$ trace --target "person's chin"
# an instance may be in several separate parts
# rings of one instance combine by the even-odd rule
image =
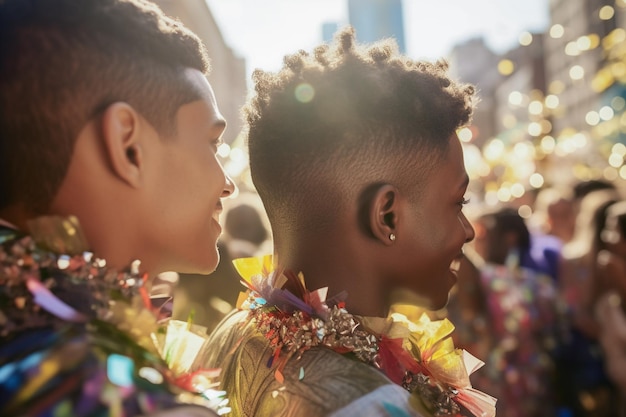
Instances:
[[[197,254],[193,267],[194,273],[202,275],[207,275],[213,273],[216,269],[220,261],[220,255],[216,245],[211,245],[207,251],[201,254]]]
[[[210,253],[210,256],[208,256],[205,264],[205,268],[208,272],[205,273],[209,274],[215,271],[220,261],[220,255],[218,250],[217,247],[214,247],[214,253]]]
[[[429,309],[433,311],[441,310],[447,306],[449,299],[449,291],[445,293],[440,295],[436,300],[432,300],[431,306],[429,306]]]
[[[210,263],[205,263],[195,268],[193,273],[200,275],[208,275],[212,274],[216,269],[218,264],[217,262],[214,262]]]
[[[448,270],[442,278],[442,293],[438,295],[437,299],[434,299],[430,308],[434,311],[439,310],[443,308],[448,304],[450,292],[456,283],[457,281],[457,276],[455,270]],[[443,286],[445,282],[445,288]]]

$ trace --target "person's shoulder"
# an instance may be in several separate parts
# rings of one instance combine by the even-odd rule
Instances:
[[[206,368],[214,368],[223,367],[224,361],[232,355],[234,347],[243,339],[246,332],[250,333],[250,329],[248,325],[248,312],[235,309],[225,316],[209,334],[194,362],[193,368],[197,369]]]
[[[207,350],[226,352],[230,355],[238,356],[240,360],[252,360],[256,363],[262,358],[264,367],[270,369],[273,377],[276,377],[275,368],[281,368],[282,378],[311,386],[341,384],[346,392],[363,393],[390,382],[385,375],[374,367],[325,347],[313,347],[303,352],[298,352],[291,354],[282,351],[278,354],[263,335],[256,330],[256,326],[248,320],[247,311],[234,311],[227,315],[211,334],[206,346]]]
[[[374,367],[322,347],[313,348],[305,352],[299,357],[295,355],[288,357],[275,357],[271,367],[267,367],[267,359],[272,356],[272,352],[266,350],[264,355],[258,356],[258,350],[251,352],[245,346],[242,350],[252,354],[242,355],[240,381],[239,388],[245,387],[248,391],[249,410],[255,410],[248,415],[289,417],[302,415],[313,416],[345,415],[335,413],[351,405],[361,407],[363,398],[371,399],[367,403],[371,405],[371,401],[382,400],[385,396],[369,397],[383,387],[394,387],[389,390],[394,392],[398,389],[406,394],[397,394],[392,403],[402,403],[408,405],[408,393],[393,383]],[[259,399],[255,405],[251,398]]]
[[[226,391],[234,412],[242,416],[326,416],[352,404],[360,407],[364,397],[371,401],[382,400],[386,395],[369,396],[373,393],[395,392],[394,396],[387,395],[392,405],[407,404],[408,392],[393,383],[379,370],[362,362],[324,347],[314,347],[302,353],[288,354],[284,351],[277,353],[266,338],[255,330],[255,326],[247,320],[247,312],[232,312],[213,331],[205,348],[203,367],[222,367],[221,388]]]
[[[356,399],[347,405],[337,410],[327,417],[372,417],[393,416],[412,417],[431,416],[416,397],[412,397],[406,390],[399,386],[394,384],[390,384],[382,386],[371,392]]]
[[[382,386],[392,383],[382,372],[370,365],[323,347],[317,347],[304,352],[300,358],[290,360],[285,367],[284,371],[285,377],[302,385],[306,391],[315,391],[320,401],[327,402],[333,397],[337,397],[338,392],[347,399],[352,398],[358,398]]]
[[[139,410],[145,410],[145,404],[149,404],[153,410],[162,410],[181,405],[176,394],[180,389],[164,381],[165,376],[164,365],[160,359],[138,345],[129,342],[129,335],[111,324],[92,320],[87,326],[83,323],[57,323],[26,330],[13,335],[11,339],[0,345],[0,364],[6,371],[4,384],[0,393],[0,415],[53,415],[55,410],[62,408],[71,416],[82,417],[104,414],[113,409],[104,397],[93,396],[85,390],[85,386],[101,387],[113,396],[125,397],[124,403],[119,405],[121,412],[128,415]],[[140,366],[150,366],[153,372],[150,379],[134,372]],[[198,412],[194,416],[213,416],[212,412]],[[157,373],[163,379],[157,381]]]
[[[540,233],[535,233],[531,235],[531,243],[533,247],[538,247],[542,249],[558,250],[559,252],[563,246],[563,242],[557,237],[553,235]]]

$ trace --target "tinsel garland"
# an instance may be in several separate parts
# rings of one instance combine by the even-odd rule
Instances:
[[[293,357],[297,360],[306,351],[315,347],[325,347],[341,354],[350,353],[352,357],[379,369],[393,381],[408,390],[433,417],[454,416],[481,417],[495,416],[495,399],[471,388],[468,375],[483,364],[465,352],[454,348],[449,336],[454,326],[448,321],[432,322],[424,315],[418,323],[409,322],[403,315],[395,314],[388,319],[356,316],[348,312],[343,300],[326,301],[326,289],[307,291],[302,274],[274,270],[271,257],[235,260],[235,266],[244,279],[248,290],[239,300],[238,307],[249,311],[249,319],[275,350],[267,366],[276,365],[275,376],[279,382],[284,382],[282,371],[288,359]],[[285,288],[296,288],[295,293]]]
[[[45,217],[30,223],[32,236],[8,229],[0,231],[0,337],[5,341],[0,347],[0,413],[32,415],[92,415],[106,411],[111,416],[143,414],[191,403],[228,412],[224,393],[213,390],[217,370],[201,370],[191,374],[180,362],[181,358],[197,353],[204,339],[198,332],[191,332],[191,326],[177,326],[151,305],[146,283],[147,277],[140,272],[140,262],[134,262],[127,270],[119,271],[107,267],[106,262],[88,251],[77,220],[73,218]]]

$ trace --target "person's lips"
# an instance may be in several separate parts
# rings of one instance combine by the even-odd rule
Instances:
[[[460,254],[450,263],[450,270],[456,273],[458,273],[460,269],[461,265],[461,260],[463,256],[464,255]]]
[[[212,216],[215,221],[219,223],[219,219],[220,215],[223,211],[223,207],[221,201],[216,205],[216,208],[214,212],[213,211],[213,216]]]

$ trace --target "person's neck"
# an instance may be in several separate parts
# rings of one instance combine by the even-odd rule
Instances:
[[[384,284],[380,271],[376,270],[368,260],[367,255],[348,244],[349,238],[345,239],[338,238],[334,241],[315,241],[315,238],[300,237],[299,239],[288,244],[275,244],[275,252],[280,268],[298,273],[303,273],[307,289],[311,291],[328,286],[328,299],[344,291],[347,291],[346,307],[350,313],[357,315],[383,317],[387,315],[389,310],[389,290]]]

